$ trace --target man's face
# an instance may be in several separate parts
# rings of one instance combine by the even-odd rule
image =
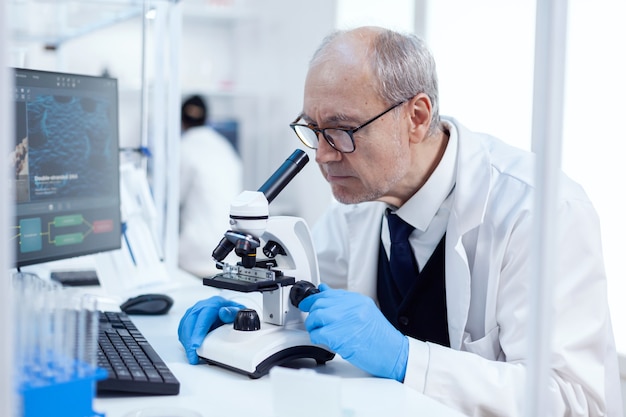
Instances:
[[[408,171],[410,160],[406,107],[402,105],[354,133],[355,151],[351,153],[340,153],[333,148],[320,136],[316,159],[322,173],[331,186],[335,198],[342,203],[354,203],[377,200],[387,196],[396,196],[403,192],[401,183]],[[340,52],[328,59],[312,67],[308,74],[305,86],[303,116],[306,121],[320,128],[338,127],[343,128],[355,128],[388,108],[392,103],[386,103],[376,94],[371,74],[363,63],[364,57]]]

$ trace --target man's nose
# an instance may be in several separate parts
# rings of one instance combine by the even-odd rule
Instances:
[[[316,151],[315,159],[318,164],[341,160],[342,154],[330,145],[321,132],[318,132],[318,148]]]

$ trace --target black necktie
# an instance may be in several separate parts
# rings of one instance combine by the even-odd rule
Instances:
[[[400,292],[406,294],[409,290],[415,278],[418,274],[418,266],[409,242],[409,236],[415,228],[387,209],[387,217],[389,228],[391,241],[390,266],[392,276]]]

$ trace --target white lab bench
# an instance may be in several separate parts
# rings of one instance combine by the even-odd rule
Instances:
[[[103,413],[108,417],[150,417],[152,410],[174,409],[166,417],[207,417],[216,416],[277,417],[274,405],[276,396],[271,374],[258,379],[251,379],[245,375],[207,364],[193,365],[188,364],[182,345],[177,341],[177,330],[178,324],[185,311],[197,301],[215,294],[218,290],[203,285],[200,279],[184,278],[178,287],[168,292],[176,301],[167,316],[131,316],[133,321],[159,354],[166,362],[181,384],[180,393],[175,396],[123,396],[97,397],[94,402],[94,411]],[[319,375],[336,376],[340,387],[340,415],[353,417],[389,415],[398,416],[420,415],[450,417],[462,415],[445,406],[395,381],[371,377],[338,356],[324,365],[315,366],[312,360],[310,366]],[[325,387],[320,387],[320,392],[302,392],[297,395],[301,397],[303,408],[310,412],[315,409],[316,403],[323,404],[325,399],[321,392]],[[293,370],[293,384],[298,385],[298,370]],[[180,415],[173,412],[180,408]]]

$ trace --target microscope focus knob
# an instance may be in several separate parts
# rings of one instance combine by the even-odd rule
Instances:
[[[235,319],[233,325],[234,330],[245,331],[253,331],[258,330],[261,328],[259,314],[255,311],[257,310],[245,308],[238,311]]]
[[[318,288],[312,283],[308,281],[301,280],[296,282],[292,287],[290,291],[289,297],[292,304],[296,307],[298,307],[301,301],[310,295],[320,292]]]

